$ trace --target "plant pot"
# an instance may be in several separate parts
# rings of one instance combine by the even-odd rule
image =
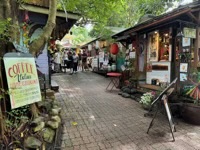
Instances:
[[[200,106],[194,105],[196,104],[189,103],[185,103],[183,106],[182,116],[185,122],[186,121],[188,123],[190,123],[196,125],[200,125]]]

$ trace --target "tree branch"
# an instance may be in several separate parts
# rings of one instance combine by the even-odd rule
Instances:
[[[34,40],[30,45],[29,49],[31,54],[35,55],[42,49],[44,45],[47,41],[49,37],[50,37],[52,32],[54,28],[56,23],[55,22],[56,18],[57,6],[56,8],[57,4],[57,0],[50,0],[49,9],[49,14],[48,18],[47,23],[43,29],[43,32],[39,38]]]

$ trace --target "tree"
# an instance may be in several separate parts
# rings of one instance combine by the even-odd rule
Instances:
[[[83,27],[77,26],[73,26],[70,30],[74,36],[73,40],[73,44],[76,45],[80,44],[81,43],[85,42],[91,39],[91,36],[90,38],[89,33],[87,29]]]
[[[15,41],[17,42],[19,38],[20,38],[18,33],[20,28],[18,18],[19,11],[19,7],[20,3],[25,2],[25,0],[2,0],[0,4],[0,40],[1,58],[3,55],[6,51],[5,51],[10,44]],[[55,26],[56,13],[57,9],[57,0],[50,0],[49,11],[49,15],[47,23],[43,29],[43,32],[40,37],[39,37],[32,42],[29,46],[29,51],[34,55],[38,53],[51,35],[52,32]],[[5,144],[7,142],[7,138],[5,136],[5,130],[6,132],[5,124],[5,120],[2,113],[1,106],[2,108],[1,103],[0,104],[0,136],[2,140],[3,140]],[[38,110],[35,104],[30,104],[31,112],[34,118],[38,116]],[[2,93],[2,89],[0,93],[1,95]],[[1,99],[0,97],[0,102],[1,102],[2,97]],[[3,88],[1,85],[1,89]]]
[[[109,26],[122,27],[126,27],[124,28],[130,27],[136,24],[140,17],[146,14],[149,14],[158,15],[164,12],[172,2],[176,1],[180,1],[178,0],[103,0],[99,1],[95,0],[64,0],[65,4],[67,10],[71,11],[76,12],[82,15],[82,20],[80,20],[79,25],[83,26],[87,23],[93,23],[95,31],[93,31],[93,36],[97,36],[101,35],[104,30],[105,32],[104,28]]]
[[[3,35],[8,31],[8,27],[7,29],[2,26],[8,21],[8,18],[10,18],[10,22],[11,22],[9,30],[9,34],[6,34],[9,41],[17,41],[18,37],[18,32],[15,31],[18,31],[19,29],[19,23],[18,19],[19,9],[19,5],[24,2],[28,2],[30,0],[17,0],[19,1],[13,0],[3,0],[2,4],[1,2],[0,5],[0,34]],[[37,52],[41,51],[40,50],[51,35],[52,32],[55,26],[56,13],[57,9],[57,0],[50,0],[49,11],[50,12],[48,18],[48,20],[44,28],[43,27],[43,32],[41,36],[34,40],[29,46],[29,50],[34,56]],[[2,46],[3,43],[2,42],[0,46]]]
[[[16,41],[18,41],[19,37],[18,33],[20,28],[19,25],[18,17],[19,11],[19,7],[20,3],[25,2],[25,0],[3,0],[0,4],[0,40],[1,38],[0,45],[0,49],[4,51],[9,44],[10,43]],[[57,0],[50,0],[49,11],[49,15],[47,23],[43,29],[43,32],[40,37],[39,37],[32,42],[29,46],[29,50],[33,55],[37,54],[37,52],[41,50],[44,45],[47,41],[51,34],[55,26],[56,13],[57,9]],[[35,104],[31,104],[31,110],[33,117],[37,117],[38,113],[37,108]],[[2,113],[0,109],[0,122],[1,122],[0,127],[2,138],[4,135],[4,130],[2,118]],[[5,52],[5,50],[3,53],[1,50],[1,55],[2,57]]]

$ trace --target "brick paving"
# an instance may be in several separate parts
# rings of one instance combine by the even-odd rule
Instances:
[[[79,72],[73,75],[61,74],[52,75],[52,79],[54,79],[60,87],[59,90],[56,94],[56,98],[62,107],[62,113],[64,130],[62,136],[62,150],[136,150],[200,150],[200,127],[184,123],[182,120],[176,120],[177,124],[176,125],[177,132],[174,133],[176,141],[171,143],[172,138],[166,117],[160,114],[155,120],[153,127],[151,129],[149,134],[146,134],[147,129],[151,120],[151,117],[144,117],[145,110],[141,108],[140,103],[128,98],[124,98],[117,94],[117,90],[110,92],[104,91],[109,81],[109,78],[90,72]]]

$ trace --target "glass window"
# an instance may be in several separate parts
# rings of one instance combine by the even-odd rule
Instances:
[[[168,30],[166,31],[160,32],[159,35],[159,61],[169,61],[169,32]]]

